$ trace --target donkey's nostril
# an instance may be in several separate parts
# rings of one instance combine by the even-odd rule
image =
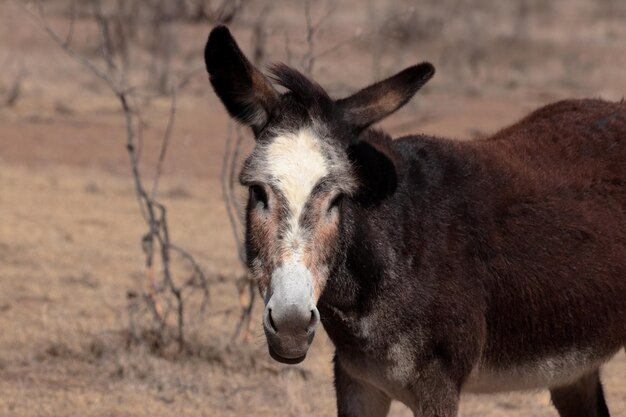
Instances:
[[[307,329],[309,332],[315,329],[315,328],[319,322],[320,318],[319,317],[319,313],[317,309],[312,309],[311,311],[311,315],[309,323]]]
[[[263,319],[264,327],[267,332],[275,336],[284,336],[302,334],[312,334],[319,323],[319,313],[316,308],[302,308],[295,304],[291,304],[286,307],[272,303],[266,307]]]
[[[272,308],[268,309],[268,320],[271,327],[274,332],[278,333],[278,330],[276,325],[273,319],[272,314]]]

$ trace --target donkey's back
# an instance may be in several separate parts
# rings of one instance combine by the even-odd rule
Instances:
[[[599,100],[569,100],[543,107],[516,124],[491,137],[471,144],[478,149],[489,184],[474,190],[479,205],[488,200],[490,217],[482,226],[489,252],[482,266],[488,271],[483,282],[489,292],[486,336],[480,365],[468,381],[467,389],[481,391],[564,386],[578,380],[578,390],[596,388],[597,374],[593,371],[626,343],[626,102],[612,103]],[[568,396],[583,395],[570,386]]]
[[[542,107],[509,128],[504,129],[485,141],[500,158],[522,170],[530,177],[525,180],[538,179],[547,186],[558,186],[585,187],[603,183],[618,186],[617,191],[624,191],[624,183],[626,176],[626,102],[612,102],[596,99],[565,100]]]

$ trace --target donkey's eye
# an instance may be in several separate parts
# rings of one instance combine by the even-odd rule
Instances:
[[[251,205],[254,207],[261,205],[261,208],[267,209],[268,205],[267,193],[266,193],[264,188],[258,185],[253,185],[249,187],[249,196]]]
[[[341,194],[336,195],[331,201],[328,207],[328,213],[331,214],[334,210],[339,208],[343,199],[343,194],[339,193]]]

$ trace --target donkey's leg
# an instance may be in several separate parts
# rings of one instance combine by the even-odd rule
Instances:
[[[386,417],[390,408],[391,399],[384,393],[373,386],[364,382],[355,379],[348,375],[342,368],[336,356],[334,362],[335,385],[337,399],[338,417]]]
[[[585,376],[574,382],[569,385],[551,389],[551,398],[561,417],[610,417],[609,412],[605,401],[602,387],[599,376],[599,371],[597,370],[592,373]]]
[[[415,417],[457,417],[460,398],[460,383],[452,378],[441,362],[434,361],[419,370],[420,377],[412,386],[415,402],[411,407]]]

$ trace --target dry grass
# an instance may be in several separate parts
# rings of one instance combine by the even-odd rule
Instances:
[[[193,79],[179,101],[179,116],[165,168],[161,194],[169,208],[173,239],[191,250],[214,279],[209,311],[192,322],[189,351],[180,353],[170,345],[128,344],[126,291],[142,287],[144,276],[140,238],[144,230],[128,173],[121,116],[113,99],[102,93],[105,89],[67,59],[30,24],[13,3],[0,3],[0,69],[20,62],[24,69],[19,99],[12,108],[0,108],[0,416],[236,416],[240,415],[333,416],[334,412],[331,366],[332,345],[320,332],[305,363],[296,367],[281,366],[269,360],[259,326],[249,345],[228,345],[239,308],[234,280],[241,272],[221,199],[218,179],[226,125],[225,113],[210,91],[203,73]],[[398,135],[416,131],[469,138],[505,125],[541,103],[571,96],[600,96],[619,100],[626,92],[626,15],[621,1],[552,2],[548,9],[531,0],[529,14],[522,21],[513,7],[482,2],[468,12],[469,3],[433,2],[410,12],[411,3],[377,6],[375,17],[396,19],[381,34],[386,42],[379,69],[384,74],[417,60],[432,59],[439,74],[411,105],[383,125]],[[370,81],[373,73],[368,38],[363,37],[336,55],[316,61],[316,77],[335,92],[351,90]],[[464,398],[462,416],[556,416],[544,392]],[[298,34],[304,21],[297,2],[284,2],[268,17],[269,58],[284,59],[284,31],[289,31],[294,52],[306,46]],[[367,10],[342,2],[319,37],[319,51],[368,28]],[[609,404],[615,415],[626,413],[626,357],[621,353],[607,366],[604,376]],[[155,160],[160,128],[168,111],[168,102],[156,99],[147,106],[143,167],[148,174]],[[201,65],[201,52],[209,27],[199,24],[182,27],[181,66]],[[250,34],[247,24],[256,11],[250,8],[233,28],[246,49]],[[393,416],[409,416],[408,411],[396,403]],[[10,83],[9,75],[0,74],[0,86]],[[76,28],[88,40],[89,29]],[[61,29],[66,22],[59,18],[53,22]]]

